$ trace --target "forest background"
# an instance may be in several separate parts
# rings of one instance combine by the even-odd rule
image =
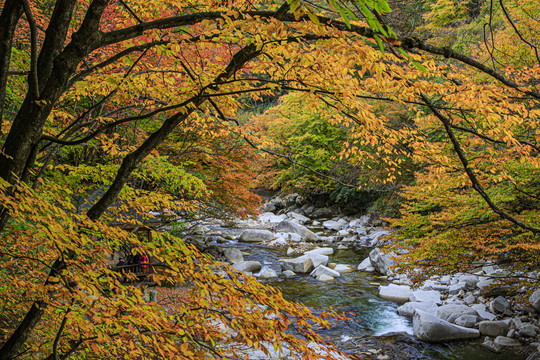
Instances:
[[[214,270],[221,265],[169,233],[155,233],[151,242],[140,241],[134,234],[111,226],[113,220],[140,226],[143,215],[156,210],[163,221],[209,216],[254,215],[260,203],[250,189],[262,185],[310,195],[324,193],[344,207],[382,212],[398,230],[395,241],[409,252],[399,261],[412,269],[421,268],[427,273],[466,269],[476,258],[491,259],[512,266],[516,272],[538,265],[539,245],[538,195],[539,33],[540,10],[534,0],[491,1],[467,0],[312,2],[293,0],[285,3],[232,1],[21,1],[2,1],[0,37],[0,156],[1,306],[2,359],[35,356],[49,359],[120,357],[207,358],[229,356],[235,351],[218,346],[226,337],[218,325],[225,324],[237,332],[236,343],[254,347],[277,338],[276,348],[287,345],[310,359],[320,356],[307,342],[325,343],[313,331],[309,322],[326,323],[303,308],[285,301],[277,291],[230,271],[230,281],[218,276]],[[190,284],[190,295],[164,307],[144,301],[142,289],[120,282],[120,274],[102,266],[113,251],[121,246],[141,249],[162,263],[154,278],[160,284]],[[305,337],[303,341],[285,331],[292,322]],[[88,200],[89,193],[102,188],[99,198]],[[256,304],[270,304],[264,312]]]

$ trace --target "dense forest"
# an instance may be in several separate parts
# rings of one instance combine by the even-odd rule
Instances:
[[[537,270],[540,253],[540,53],[540,8],[536,0],[418,0],[286,1],[146,0],[0,0],[0,308],[0,359],[138,358],[232,358],[235,351],[215,346],[225,340],[224,326],[234,330],[238,344],[258,348],[263,341],[273,343],[276,350],[286,347],[303,359],[340,358],[337,352],[320,353],[325,340],[312,329],[345,316],[333,311],[316,316],[306,308],[285,300],[279,291],[231,269],[195,248],[174,231],[152,231],[148,238],[136,234],[148,221],[178,228],[199,218],[248,218],[260,213],[261,199],[251,190],[262,187],[309,198],[322,194],[351,213],[378,212],[394,230],[391,243],[400,256],[400,270],[420,280],[432,274],[471,270],[479,258],[511,268],[511,286],[523,288],[522,272]],[[161,286],[189,285],[189,292],[177,303],[159,306],[145,298],[143,285],[123,281],[125,274],[105,265],[120,247],[145,254],[156,261],[151,280]],[[526,300],[539,285],[528,277],[521,297]]]

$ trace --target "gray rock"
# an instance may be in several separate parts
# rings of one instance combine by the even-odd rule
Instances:
[[[480,310],[476,310],[478,314],[478,315],[481,319],[486,320],[492,321],[492,320],[496,319],[496,315],[493,314],[487,311],[478,309]]]
[[[536,330],[535,326],[529,323],[525,323],[527,324],[523,324],[518,330],[520,336],[529,337],[535,337],[536,335]]]
[[[242,261],[244,261],[244,257],[239,249],[233,248],[226,248],[224,249],[223,250],[223,255],[228,262],[232,263],[236,263]]]
[[[405,302],[409,300],[411,289],[410,291],[410,286],[390,284],[387,286],[379,286],[379,296],[384,299],[396,301],[401,301]]]
[[[323,282],[331,281],[335,280],[335,278],[331,276],[324,274],[322,274],[318,276],[317,275],[316,280]]]
[[[298,273],[307,273],[311,272],[314,268],[313,261],[308,257],[303,256],[293,259],[282,259],[281,266],[283,271],[289,270]]]
[[[454,324],[468,328],[472,328],[476,324],[477,320],[478,319],[476,315],[466,314],[462,314],[464,315],[461,315],[455,319]]]
[[[471,294],[469,294],[465,297],[464,297],[463,301],[468,305],[470,305],[474,303],[475,301],[475,297]]]
[[[493,352],[497,353],[501,352],[502,348],[503,347],[493,342],[491,339],[487,338],[486,338],[482,344],[483,347]]]
[[[294,233],[300,235],[304,241],[318,241],[320,240],[319,236],[308,229],[304,226],[293,222],[288,220],[284,220],[278,224],[275,230],[277,232]]]
[[[481,321],[479,324],[479,330],[482,335],[485,335],[494,337],[504,335],[506,335],[509,329],[508,330],[508,325],[502,321]]]
[[[503,313],[508,309],[510,308],[510,303],[504,297],[500,296],[499,296],[490,302],[490,311],[494,313],[498,313],[502,314]]]
[[[458,283],[450,285],[449,290],[449,294],[458,294],[459,292],[463,290],[463,291],[467,289],[467,283],[463,282],[458,282]]]
[[[435,313],[438,307],[436,303],[432,301],[427,301],[423,302],[408,302],[398,307],[397,310],[398,314],[402,316],[413,316],[417,309],[426,312],[431,313]]]
[[[480,280],[476,285],[479,289],[484,290],[485,290],[490,286],[494,284],[494,280],[492,279],[488,279],[484,280]]]
[[[338,264],[332,269],[340,273],[346,273],[354,271],[354,270],[351,266],[342,264]]]
[[[371,262],[369,257],[365,259],[359,264],[357,269],[360,271],[367,271],[365,270],[369,267],[372,267]]]
[[[322,248],[318,248],[305,252],[305,254],[317,254],[324,255],[328,256],[333,254],[334,252],[333,248],[329,247],[324,247]]]
[[[494,341],[496,345],[497,344],[503,346],[507,346],[511,347],[516,346],[521,346],[521,345],[520,341],[516,339],[510,338],[503,336],[497,336]]]
[[[540,352],[535,352],[531,354],[525,359],[528,360],[540,360]]]
[[[239,236],[239,241],[246,242],[255,242],[268,241],[273,239],[275,235],[271,232],[267,230],[251,229],[247,229]]]
[[[420,302],[431,301],[435,303],[440,305],[442,303],[441,299],[441,295],[439,292],[431,290],[431,291],[420,290],[416,290],[410,293],[410,301],[416,302]]]
[[[464,314],[477,315],[477,311],[471,308],[466,305],[458,304],[447,304],[439,307],[436,313],[436,316],[443,320],[447,320],[453,315],[454,320],[459,316]]]
[[[476,287],[476,285],[479,281],[479,280],[478,276],[474,275],[462,275],[459,280],[459,282],[464,282],[469,289],[472,289]]]
[[[313,211],[310,216],[314,218],[327,217],[331,216],[333,212],[332,209],[328,208],[318,208]],[[306,214],[308,214],[306,210]]]
[[[317,278],[321,275],[325,275],[333,277],[333,278],[340,277],[340,273],[329,268],[323,265],[320,265],[312,271],[310,275],[313,277]]]
[[[375,270],[380,273],[384,275],[389,275],[391,272],[389,268],[395,264],[395,261],[390,259],[389,255],[383,255],[378,248],[374,248],[369,254],[370,261]]]
[[[281,222],[286,219],[286,215],[282,214],[283,215],[275,215],[275,214],[271,212],[267,212],[260,215],[259,216],[259,220],[261,223],[265,223],[276,224]]]
[[[535,290],[537,291],[532,292],[534,293],[529,297],[529,301],[532,306],[536,311],[540,312],[540,289]]]
[[[341,230],[347,225],[345,221],[341,221],[327,220],[322,223],[323,227],[330,230],[339,231]]]
[[[267,268],[260,274],[258,278],[261,279],[273,279],[278,277],[277,273],[272,269],[268,268]]]
[[[288,215],[288,216],[301,224],[303,224],[308,221],[309,221],[309,218],[305,216],[295,212],[290,212]]]
[[[523,324],[522,320],[518,318],[512,318],[510,322],[510,328],[515,329],[519,329]]]
[[[478,338],[480,335],[479,331],[475,329],[471,329],[452,324],[426,312],[420,310],[416,310],[413,320],[413,331],[415,336],[422,341],[431,342],[444,342],[453,340],[457,340]]]
[[[306,257],[311,259],[313,264],[314,268],[318,267],[320,265],[327,265],[328,261],[328,256],[320,254],[314,253],[307,253],[301,257]]]
[[[233,267],[234,269],[248,273],[249,272],[251,273],[260,271],[262,267],[261,263],[257,261],[242,261],[234,264]]]
[[[294,272],[290,270],[286,270],[282,272],[281,275],[288,278],[289,277],[291,277],[296,276],[296,272],[295,274]]]

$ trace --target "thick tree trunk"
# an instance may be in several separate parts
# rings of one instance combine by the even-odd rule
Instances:
[[[0,134],[2,134],[3,115],[7,80],[11,56],[11,50],[15,28],[22,14],[23,10],[22,1],[16,0],[6,0],[0,16],[0,42]]]

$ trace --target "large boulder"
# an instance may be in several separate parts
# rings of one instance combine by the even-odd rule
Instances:
[[[532,292],[534,293],[529,297],[529,301],[532,306],[532,307],[536,309],[536,311],[540,312],[540,289],[535,290],[537,291]]]
[[[330,230],[339,231],[346,227],[347,226],[347,222],[345,220],[341,219],[339,221],[329,220],[323,222],[322,225],[325,228]]]
[[[331,216],[333,214],[333,210],[329,208],[318,208],[313,211],[310,216],[314,218],[318,218],[327,217]]]
[[[378,248],[374,248],[369,254],[370,261],[375,270],[380,273],[384,275],[389,275],[391,272],[390,267],[394,265],[395,261],[391,260],[388,255],[383,255]]]
[[[311,258],[304,256],[293,259],[282,259],[281,266],[283,271],[289,270],[295,273],[309,273],[314,269],[313,262]]]
[[[509,329],[508,325],[505,322],[501,321],[481,321],[479,324],[479,330],[482,335],[485,335],[494,337],[502,335],[506,335]]]
[[[413,320],[413,333],[420,340],[428,342],[444,342],[448,341],[478,338],[480,336],[480,332],[476,329],[472,329],[452,324],[429,313],[420,310],[416,310]]]
[[[402,316],[413,316],[417,309],[426,312],[434,314],[439,306],[435,302],[431,301],[426,301],[424,302],[408,302],[404,304],[397,308],[398,314]]]
[[[380,297],[388,300],[399,301],[405,302],[409,300],[411,291],[410,286],[402,285],[389,284],[388,286],[379,286],[379,295]]]
[[[314,268],[318,267],[320,265],[327,265],[328,263],[329,257],[325,255],[314,253],[307,253],[302,256],[302,257],[306,257],[311,259],[313,264]]]
[[[286,219],[286,215],[282,214],[283,215],[275,215],[274,213],[270,212],[266,212],[260,215],[259,216],[259,221],[262,223],[278,224],[279,223]]]
[[[441,299],[441,295],[438,291],[430,290],[432,291],[420,290],[416,290],[410,293],[410,301],[417,302],[422,302],[431,301],[435,303],[440,305],[442,303]]]
[[[259,242],[272,240],[274,238],[274,234],[271,232],[267,230],[251,229],[247,229],[239,236],[239,241],[246,242]]]
[[[473,309],[466,305],[456,304],[448,304],[442,306],[437,309],[436,316],[443,320],[447,320],[450,321],[450,319],[455,319],[461,315],[466,314],[477,315],[477,311]]]
[[[244,261],[244,259],[242,253],[239,249],[235,248],[227,248],[223,249],[223,251],[224,256],[228,262],[233,263]]]
[[[258,278],[263,280],[268,279],[273,279],[278,277],[277,273],[272,269],[270,268],[266,268],[259,276]]]
[[[341,276],[339,272],[335,271],[334,270],[323,265],[320,265],[312,271],[310,275],[315,278],[317,278],[321,275],[325,275],[330,276],[334,278],[339,277]]]
[[[304,241],[319,241],[320,237],[316,234],[311,231],[304,226],[293,222],[288,220],[284,220],[278,224],[275,230],[277,232],[291,233],[295,233],[301,236]]]
[[[333,248],[329,247],[324,247],[322,248],[318,248],[305,252],[305,254],[317,254],[324,255],[328,256],[333,254],[334,252]]]
[[[247,272],[251,272],[252,273],[260,271],[262,267],[261,263],[257,261],[240,261],[242,262],[238,262],[233,265],[233,268],[239,271]]]
[[[457,325],[468,328],[472,328],[477,322],[478,318],[476,315],[468,314],[463,314],[461,315],[455,319],[454,324]]]
[[[510,308],[510,304],[507,299],[501,296],[499,296],[490,302],[490,311],[494,313],[503,313],[508,309]]]
[[[373,269],[374,269],[372,265],[369,257],[365,259],[358,265],[357,269],[360,271],[368,271],[368,268]]]
[[[503,336],[497,336],[494,341],[494,343],[503,346],[507,346],[511,347],[518,346],[522,346],[522,345],[520,341],[516,339]]]
[[[291,212],[287,214],[288,217],[301,224],[303,224],[310,220],[309,219],[309,218],[301,214],[295,212]]]

